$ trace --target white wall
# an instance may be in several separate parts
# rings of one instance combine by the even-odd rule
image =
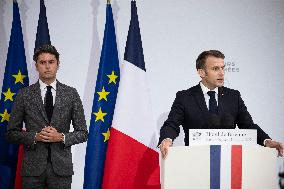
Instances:
[[[160,128],[169,111],[177,91],[188,88],[199,81],[195,68],[195,60],[201,51],[211,49],[219,49],[225,53],[227,62],[235,65],[233,66],[226,65],[239,71],[226,73],[226,86],[240,90],[243,98],[255,122],[259,124],[272,138],[284,142],[284,92],[283,88],[284,84],[283,74],[284,68],[284,0],[252,0],[248,1],[226,0],[180,0],[176,1],[170,0],[138,0],[137,4],[147,72],[150,86],[154,116],[157,122],[157,129]],[[47,16],[52,44],[56,46],[61,55],[61,65],[58,75],[60,81],[69,85],[76,87],[83,101],[87,120],[90,118],[95,82],[103,36],[105,17],[106,0],[46,0]],[[20,10],[30,81],[35,83],[37,76],[32,60],[39,10],[39,1],[31,0],[18,0]],[[12,0],[1,0],[0,5],[0,82],[3,78],[12,21]],[[115,18],[117,40],[120,60],[122,61],[130,18],[130,0],[112,0],[113,11]],[[81,188],[83,169],[81,164],[74,177],[73,188]],[[76,150],[75,154],[76,158],[84,159],[82,144],[80,150]],[[182,137],[177,140],[177,145],[181,144]]]

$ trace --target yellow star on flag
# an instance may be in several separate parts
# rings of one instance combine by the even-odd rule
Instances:
[[[8,92],[3,92],[3,93],[5,97],[4,101],[8,100],[13,101],[13,96],[17,93],[12,93],[9,87],[7,91]]]
[[[108,84],[112,83],[112,81],[115,85],[116,83],[116,79],[118,78],[117,74],[116,76],[113,70],[112,73],[109,75],[107,75],[109,79],[109,83]]]
[[[96,117],[95,121],[96,121],[100,120],[104,122],[104,116],[108,114],[107,113],[103,113],[101,109],[101,107],[97,113],[93,113]]]
[[[1,122],[8,121],[9,123],[10,115],[7,110],[6,108],[4,112],[4,113],[1,114],[0,112],[0,116],[2,117]]]
[[[27,75],[22,75],[20,71],[20,69],[17,75],[12,75],[16,80],[15,79],[15,84],[19,82],[23,84],[24,84],[24,81],[23,81],[26,76]]]
[[[107,96],[110,92],[105,91],[105,90],[104,86],[101,92],[96,92],[99,94],[99,98],[98,100],[99,102],[102,98],[103,99],[107,101]]]
[[[104,141],[105,143],[108,139],[109,141],[110,136],[110,133],[109,128],[106,133],[102,133],[102,134],[104,137]]]

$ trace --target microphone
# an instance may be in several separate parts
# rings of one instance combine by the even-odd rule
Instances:
[[[234,118],[229,114],[224,114],[226,115],[222,116],[221,120],[221,124],[223,129],[235,129]]]
[[[207,119],[208,130],[209,129],[219,129],[221,125],[221,121],[220,116],[219,116],[215,114],[210,113]]]

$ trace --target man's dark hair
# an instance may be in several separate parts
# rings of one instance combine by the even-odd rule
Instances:
[[[48,53],[54,55],[58,62],[59,60],[59,55],[60,55],[57,51],[55,47],[49,44],[45,44],[47,45],[40,46],[39,48],[35,49],[34,56],[33,54],[33,59],[36,63],[37,62],[39,55],[43,53]]]
[[[198,57],[196,61],[196,67],[197,71],[199,69],[203,69],[205,68],[205,64],[206,60],[209,56],[214,56],[212,57],[220,58],[224,59],[225,57],[225,55],[221,52],[217,50],[207,50],[209,51],[205,51],[201,53]]]

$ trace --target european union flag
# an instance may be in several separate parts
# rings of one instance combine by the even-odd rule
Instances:
[[[0,172],[0,189],[12,189],[14,184],[15,174],[17,164],[18,150],[18,145],[10,144],[5,138],[8,123],[10,118],[10,114],[12,107],[13,102],[19,89],[25,87],[29,85],[28,73],[27,68],[25,53],[21,23],[18,5],[15,0],[13,3],[13,20],[8,51],[6,64],[1,96],[0,107]]]
[[[110,138],[110,127],[111,127],[116,100],[119,83],[119,76],[120,76],[118,55],[115,31],[114,23],[111,5],[108,2],[106,9],[106,19],[103,43],[100,60],[93,103],[91,119],[85,159],[84,185],[84,189],[100,189],[102,186],[103,175],[104,169],[104,164],[106,156],[106,152],[109,136]]]

